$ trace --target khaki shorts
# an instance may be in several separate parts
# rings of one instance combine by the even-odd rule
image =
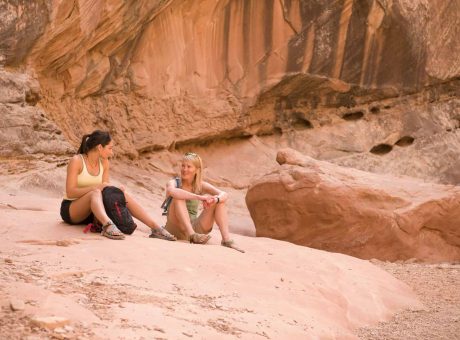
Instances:
[[[188,240],[187,236],[186,235],[179,227],[174,224],[170,222],[169,217],[168,219],[165,228],[168,232],[174,235],[179,240]],[[193,218],[191,216],[191,222],[193,230],[197,233],[204,234],[206,234],[203,229],[198,218],[199,217]]]

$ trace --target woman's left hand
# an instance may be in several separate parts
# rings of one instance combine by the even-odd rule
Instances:
[[[206,200],[203,201],[203,208],[206,209],[216,203],[216,201],[215,196],[208,196],[207,195]]]

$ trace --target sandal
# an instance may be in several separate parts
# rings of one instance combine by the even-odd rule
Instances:
[[[235,245],[235,241],[233,240],[226,241],[222,240],[221,243],[222,246],[234,249],[242,253],[246,253],[245,252],[244,250],[240,248]]]
[[[126,237],[125,236],[116,226],[111,220],[102,226],[102,230],[101,235],[110,239],[118,240],[122,240]]]
[[[195,244],[205,244],[211,237],[211,236],[207,234],[203,234],[195,233],[191,235],[190,234],[189,241],[190,243]]]
[[[162,227],[156,228],[151,230],[151,235],[150,233],[149,238],[156,238],[169,241],[176,241],[177,239],[174,235],[170,234],[162,225]]]

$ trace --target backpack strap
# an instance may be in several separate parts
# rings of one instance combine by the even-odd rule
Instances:
[[[162,216],[167,216],[169,207],[171,203],[173,198],[170,196],[168,196],[163,202],[161,206],[161,207],[163,210]],[[181,188],[181,178],[179,177],[175,177],[176,186],[177,188]]]

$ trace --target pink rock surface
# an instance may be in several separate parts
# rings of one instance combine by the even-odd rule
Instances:
[[[460,187],[421,182],[413,179],[374,174],[315,160],[290,149],[284,149],[278,152],[277,159],[282,167],[254,182],[248,190],[246,201],[255,224],[257,236],[270,237],[325,250],[339,252],[366,259],[374,258],[393,261],[414,258],[424,261],[452,261],[460,259]]]
[[[16,313],[9,309],[10,299],[19,297],[26,302],[22,318],[10,318],[10,314],[2,316],[10,323],[0,324],[0,332],[5,335],[16,336],[31,334],[31,330],[18,325],[35,316],[54,316],[69,319],[73,335],[83,335],[93,338],[153,337],[182,338],[193,336],[208,338],[300,338],[355,338],[354,328],[389,319],[395,312],[404,308],[422,308],[408,287],[371,263],[344,255],[325,252],[269,239],[234,236],[239,244],[248,251],[244,254],[219,246],[220,237],[214,232],[210,243],[205,246],[149,239],[143,226],[124,241],[113,241],[94,234],[82,234],[82,226],[68,226],[61,222],[58,215],[59,199],[43,197],[33,192],[17,192],[9,189],[0,193],[0,212],[5,231],[0,240],[0,304],[3,308],[3,313]],[[58,241],[68,240],[68,247],[60,247]]]

